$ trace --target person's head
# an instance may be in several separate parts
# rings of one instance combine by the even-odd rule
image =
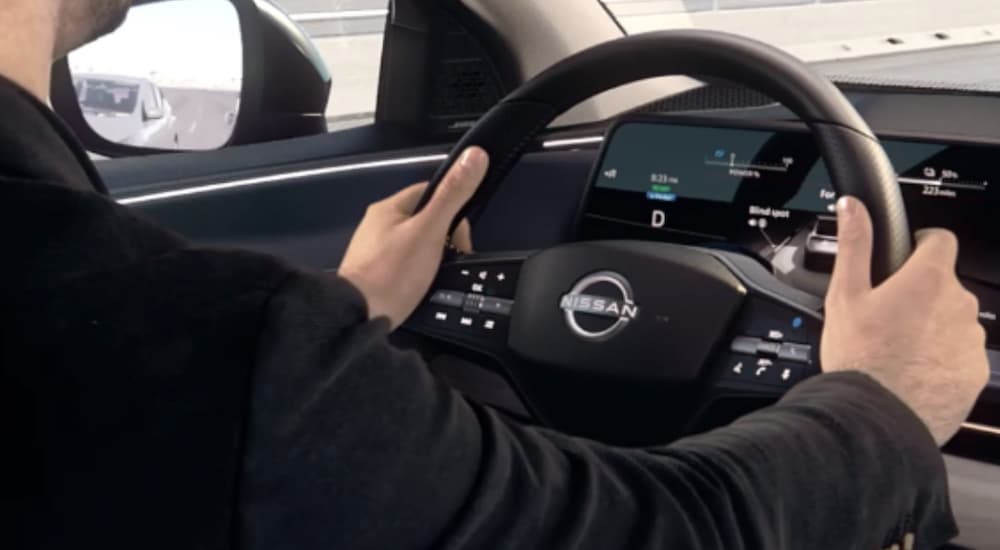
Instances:
[[[73,50],[113,30],[123,22],[132,0],[0,0],[0,74],[16,82],[44,101],[48,94],[50,68],[53,61],[63,57]]]
[[[50,0],[57,4],[55,27],[54,59],[60,58],[74,49],[116,29],[124,20],[132,0]],[[34,3],[40,0],[26,0]]]

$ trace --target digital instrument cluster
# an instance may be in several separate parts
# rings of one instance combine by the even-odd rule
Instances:
[[[815,141],[804,126],[778,123],[725,122],[678,118],[622,120],[609,131],[581,211],[578,234],[581,239],[638,238],[722,247],[744,251],[771,265],[775,274],[793,286],[822,295],[837,251],[835,209],[836,195]],[[982,307],[980,318],[989,333],[991,346],[1000,345],[1000,146],[883,136],[881,141],[897,173],[912,228],[945,227],[959,235],[961,250],[958,268],[965,284],[979,296]]]

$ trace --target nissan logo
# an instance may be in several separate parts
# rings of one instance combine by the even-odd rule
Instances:
[[[560,307],[564,312],[566,321],[571,331],[581,338],[592,341],[601,341],[609,339],[625,328],[629,322],[637,318],[640,309],[635,302],[631,285],[622,275],[609,271],[601,271],[589,275],[577,282],[569,292],[561,297]]]

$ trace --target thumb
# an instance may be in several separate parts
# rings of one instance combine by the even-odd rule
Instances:
[[[444,177],[426,206],[416,217],[421,218],[430,224],[440,225],[442,232],[447,232],[456,216],[462,208],[472,197],[485,176],[489,165],[488,155],[484,150],[478,147],[470,147],[463,152]]]
[[[845,196],[837,201],[838,227],[838,247],[837,256],[828,294],[833,297],[848,298],[864,294],[872,289],[871,276],[871,263],[873,244],[873,228],[869,214],[865,206],[857,198]]]

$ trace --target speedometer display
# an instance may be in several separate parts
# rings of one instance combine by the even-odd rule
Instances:
[[[837,197],[815,141],[804,126],[768,123],[743,127],[720,127],[681,122],[625,120],[610,131],[583,208],[579,230],[581,238],[643,238],[741,249],[772,265],[774,273],[792,285],[817,294],[822,294],[837,250],[834,205]],[[981,316],[995,345],[1000,341],[1000,233],[1000,147],[910,139],[882,138],[882,143],[896,170],[913,229],[932,226],[952,229],[961,239],[960,273],[979,295],[984,309]]]

